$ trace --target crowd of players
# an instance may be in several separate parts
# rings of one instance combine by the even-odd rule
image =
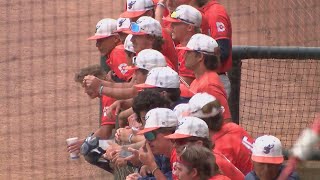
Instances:
[[[92,98],[100,98],[101,120],[100,126],[90,137],[81,139],[67,148],[69,152],[81,151],[87,161],[113,174],[115,167],[128,166],[138,170],[127,175],[126,179],[179,179],[183,180],[264,179],[276,179],[283,168],[283,160],[281,143],[279,139],[270,135],[266,135],[259,137],[255,140],[241,127],[233,122],[228,104],[228,97],[232,88],[226,72],[230,70],[232,63],[232,35],[231,22],[224,7],[218,2],[214,0],[127,0],[126,9],[117,20],[110,18],[101,19],[97,24],[95,34],[87,40],[96,40],[96,46],[101,54],[100,66],[92,66],[82,69],[82,74],[77,76],[77,81],[81,83],[86,93]],[[120,127],[115,132],[115,143],[110,144],[106,149],[97,148],[94,143],[98,139],[102,140],[111,138],[116,125]],[[292,173],[290,179],[298,179],[297,173]]]

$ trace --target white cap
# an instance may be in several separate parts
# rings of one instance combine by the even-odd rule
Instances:
[[[189,5],[180,5],[172,12],[170,16],[168,16],[165,18],[163,20],[171,22],[181,22],[186,23],[192,25],[196,27],[200,27],[202,22],[202,16],[199,10]]]
[[[183,138],[194,137],[209,138],[209,130],[207,124],[203,120],[196,117],[185,117],[181,119],[180,118],[176,131],[172,134],[164,137],[171,139],[179,139]]]
[[[159,67],[166,67],[167,65],[165,58],[162,53],[156,50],[150,49],[145,49],[141,51],[140,51],[138,55],[133,58],[133,61],[134,67],[129,68],[132,69],[144,69],[149,71],[154,68]]]
[[[120,17],[131,18],[137,17],[142,15],[147,11],[153,9],[154,9],[154,5],[153,0],[127,0],[127,10],[123,13],[120,16]]]
[[[162,88],[179,88],[180,86],[180,81],[178,73],[173,70],[169,67],[156,67],[149,71],[145,83],[141,84],[135,85],[135,87],[140,88],[153,88],[157,87]]]
[[[173,110],[176,115],[177,116],[179,120],[185,117],[186,116],[188,116],[190,111],[190,107],[188,103],[183,103],[176,105]]]
[[[117,30],[114,32],[121,32],[127,30],[131,29],[130,28],[130,26],[131,22],[129,18],[118,18],[117,21]]]
[[[136,22],[132,22],[130,27],[130,31],[123,31],[126,33],[136,35],[153,35],[158,37],[162,37],[162,29],[161,25],[158,21],[151,17],[145,16],[141,16]]]
[[[205,54],[220,55],[220,50],[216,41],[211,37],[204,34],[194,34],[190,39],[186,47],[176,47],[176,49],[181,49],[189,51],[195,51],[200,52]]]
[[[139,131],[138,134],[142,134],[164,127],[176,127],[178,124],[178,120],[176,116],[173,111],[167,108],[156,108],[149,111],[148,111],[145,117],[146,122],[143,130]]]
[[[133,46],[133,44],[131,40],[133,35],[131,34],[129,34],[126,38],[124,42],[124,49],[130,52],[135,53]]]
[[[96,30],[95,35],[88,38],[88,40],[95,40],[105,38],[113,35],[117,28],[117,21],[113,19],[107,18],[100,20],[96,25]]]
[[[252,155],[252,161],[260,163],[277,164],[281,164],[283,161],[284,160],[282,152],[282,146],[280,141],[277,137],[270,135],[263,135],[265,136],[258,137],[253,144]]]
[[[192,116],[198,117],[200,118],[204,118],[213,117],[217,115],[221,112],[222,114],[224,111],[224,107],[220,105],[220,102],[213,96],[207,93],[196,93],[189,101],[190,110],[189,115]],[[211,112],[205,113],[202,110],[203,107],[212,102],[216,103],[215,104],[212,108]]]

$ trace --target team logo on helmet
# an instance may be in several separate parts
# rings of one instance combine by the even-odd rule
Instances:
[[[124,19],[120,19],[118,23],[119,27],[121,27],[126,20],[125,17]]]
[[[271,150],[274,146],[274,144],[270,145],[270,144],[267,146],[265,146],[263,151],[265,154],[269,154]]]
[[[128,8],[128,9],[132,9],[133,5],[137,2],[135,1],[131,1],[130,3],[129,1]]]

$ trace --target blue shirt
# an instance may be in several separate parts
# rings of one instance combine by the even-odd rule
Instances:
[[[170,161],[171,160],[163,155],[154,155],[155,159],[155,161],[161,171],[165,176],[167,180],[172,180],[172,171]],[[148,176],[146,176],[138,178],[138,180],[156,180],[156,178],[154,176],[150,175]]]
[[[259,178],[254,171],[249,172],[245,177],[245,180],[260,180]],[[287,180],[298,180],[300,179],[297,173],[298,172],[292,172],[289,176]],[[286,166],[282,165],[281,164],[280,169],[278,176],[274,179],[276,180],[284,168]]]

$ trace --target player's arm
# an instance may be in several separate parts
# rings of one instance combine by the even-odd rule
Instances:
[[[158,4],[156,5],[155,14],[155,19],[160,22],[160,23],[163,27],[163,21],[162,19],[164,15],[165,10],[166,6],[165,8],[166,2],[168,0],[159,0]],[[162,6],[163,5],[165,6]]]
[[[128,88],[132,87],[133,84],[130,82],[117,83],[108,81],[105,81],[101,80],[101,83],[103,86],[117,88]]]
[[[231,50],[231,43],[229,39],[225,38],[221,39],[216,40],[219,46],[221,51],[220,58],[221,63],[224,63],[228,58],[230,54],[229,54]]]
[[[111,137],[112,133],[112,129],[114,129],[114,125],[103,125],[98,129],[96,130],[93,136],[98,137],[101,139],[109,139],[107,138]]]
[[[104,87],[104,85],[101,91],[101,94],[104,95],[108,96],[115,99],[129,99],[134,97],[138,92],[135,87],[127,88],[118,88]],[[100,91],[100,87],[99,90],[97,91]]]

